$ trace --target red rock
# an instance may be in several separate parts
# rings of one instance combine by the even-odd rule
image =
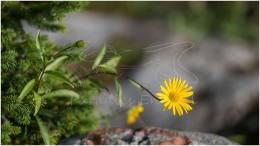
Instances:
[[[185,138],[178,136],[180,137],[177,137],[171,140],[165,141],[160,142],[159,145],[188,145],[189,143]]]

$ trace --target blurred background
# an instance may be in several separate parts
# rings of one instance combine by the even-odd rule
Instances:
[[[189,114],[182,117],[173,117],[172,113],[163,111],[160,103],[131,86],[128,81],[122,78],[121,82],[124,90],[124,106],[120,109],[113,94],[102,92],[96,99],[95,103],[101,115],[101,127],[128,127],[135,128],[153,126],[172,129],[215,133],[226,137],[241,144],[259,144],[259,78],[258,74],[259,60],[258,38],[259,2],[231,2],[86,2],[85,10],[67,15],[64,22],[68,29],[66,33],[55,33],[45,32],[51,39],[60,44],[68,43],[74,40],[83,39],[89,43],[86,52],[89,58],[93,57],[100,47],[106,44],[112,53],[118,53],[124,57],[119,69],[122,76],[129,76],[139,81],[153,92],[158,91],[162,80],[175,75],[183,76],[194,88],[194,97],[195,103],[194,108]],[[139,101],[143,101],[145,109],[136,124],[130,126],[126,124],[126,113],[130,106],[135,104]],[[91,61],[87,60],[81,64],[69,66],[83,74],[85,73],[84,66],[90,65]],[[35,29],[25,23],[24,27],[28,32],[37,33]],[[112,80],[107,77],[103,77],[109,87],[114,89]]]

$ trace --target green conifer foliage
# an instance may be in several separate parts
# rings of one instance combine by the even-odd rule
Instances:
[[[78,10],[85,3],[79,2],[2,2],[1,11],[2,11],[1,42],[1,102],[1,121],[2,125],[1,129],[2,133],[1,140],[3,144],[57,144],[59,139],[76,134],[83,133],[96,127],[98,120],[93,106],[91,102],[91,97],[94,97],[102,87],[98,84],[98,80],[91,79],[87,76],[80,80],[74,71],[70,71],[66,68],[66,64],[79,62],[85,59],[81,52],[85,45],[84,41],[76,41],[64,46],[59,46],[49,41],[47,36],[40,33],[36,36],[27,33],[23,30],[22,21],[26,21],[31,25],[41,30],[58,31],[62,31],[66,28],[60,22],[66,13]],[[116,67],[119,61],[113,62],[112,67]],[[93,71],[91,73],[98,73]]]

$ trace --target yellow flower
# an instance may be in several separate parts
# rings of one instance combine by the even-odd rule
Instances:
[[[165,86],[160,85],[161,92],[156,93],[156,96],[158,96],[160,100],[164,107],[164,109],[172,110],[174,116],[176,113],[176,109],[178,113],[178,115],[182,116],[184,112],[183,113],[183,109],[187,114],[191,109],[192,111],[192,106],[191,108],[190,104],[194,104],[194,101],[187,98],[193,95],[192,87],[188,85],[187,81],[182,79],[179,77],[173,77],[168,80],[168,83],[165,79],[164,82]]]
[[[127,121],[128,124],[132,124],[136,122],[137,118],[138,118],[140,113],[144,111],[142,103],[138,103],[136,106],[132,106],[129,110],[127,114],[128,114]]]

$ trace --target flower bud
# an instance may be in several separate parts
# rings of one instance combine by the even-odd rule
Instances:
[[[85,46],[85,41],[83,40],[77,40],[79,41],[75,42],[75,46],[78,48],[81,48]]]

